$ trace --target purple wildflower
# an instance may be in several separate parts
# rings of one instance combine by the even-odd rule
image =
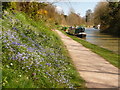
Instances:
[[[12,29],[17,31],[19,30],[15,27],[12,27]]]
[[[46,63],[47,66],[51,66],[51,63]]]
[[[45,72],[45,74],[48,74],[48,72]]]
[[[12,44],[16,44],[16,42],[12,42]]]
[[[17,43],[17,45],[22,45],[19,43]]]
[[[39,45],[37,44],[34,45],[37,47],[39,47]]]
[[[16,56],[12,56],[12,60],[17,60],[19,58]]]
[[[38,65],[41,66],[42,68],[42,65]]]
[[[16,42],[12,42],[12,44],[17,45],[21,45],[21,44]]]
[[[34,50],[35,49],[30,47],[26,49],[28,49],[28,51],[33,52]]]

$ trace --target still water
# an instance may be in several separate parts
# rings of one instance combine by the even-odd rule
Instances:
[[[95,44],[99,46],[107,49],[112,51],[116,53],[119,53],[120,55],[120,51],[118,49],[118,43],[120,39],[120,38],[114,37],[113,36],[102,33],[100,33],[98,29],[90,28],[86,28],[85,32],[87,33],[86,39],[85,40],[91,43]]]

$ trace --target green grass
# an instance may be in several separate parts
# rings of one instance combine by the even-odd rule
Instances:
[[[3,13],[2,26],[2,54],[2,66],[0,66],[0,70],[2,67],[2,87],[5,88],[72,88],[76,87],[81,88],[85,88],[85,82],[79,75],[71,60],[65,47],[60,39],[56,34],[56,33],[50,30],[52,28],[47,27],[45,22],[41,21],[36,22],[30,18],[25,14],[21,12],[16,12],[16,14],[12,14],[12,13],[8,11],[5,13]]]
[[[80,43],[87,48],[88,48],[92,51],[96,53],[105,59],[109,62],[116,67],[120,68],[119,61],[120,55],[115,53],[111,51],[98,46],[94,44],[92,44],[82,39],[75,36],[70,35],[69,36],[66,32],[62,31],[64,34],[70,37],[74,40]]]

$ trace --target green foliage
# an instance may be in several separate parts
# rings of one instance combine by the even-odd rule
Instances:
[[[94,19],[95,23],[100,24],[101,24],[101,32],[105,32],[116,36],[120,36],[120,31],[119,30],[120,26],[118,25],[120,22],[120,12],[119,14],[120,10],[120,2],[106,2],[102,3],[102,2],[98,4],[95,10],[94,15],[95,16]]]
[[[38,18],[37,16],[36,18],[37,11],[40,9],[42,9],[46,6],[48,5],[44,3],[32,2],[8,2],[10,3],[6,2],[4,4],[3,2],[3,6],[2,4],[3,8],[8,8],[12,10],[10,11],[17,12],[15,11],[20,11],[24,12],[32,18],[35,18],[33,19],[37,18],[36,21]]]

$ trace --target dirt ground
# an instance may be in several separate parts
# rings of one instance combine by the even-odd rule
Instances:
[[[73,40],[69,37],[65,35],[61,32],[57,30],[55,30],[61,38],[61,39],[67,48],[72,59],[74,64],[78,71],[80,75],[86,82],[86,86],[89,88],[118,88],[119,84],[118,86],[118,78],[119,74],[118,72],[118,68],[115,67],[108,62],[104,59],[98,55],[94,53],[88,49],[83,46],[79,43]]]

